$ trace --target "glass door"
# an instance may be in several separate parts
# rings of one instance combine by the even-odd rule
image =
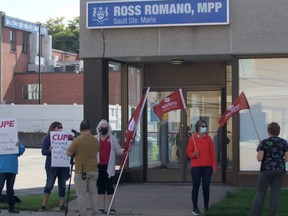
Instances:
[[[183,89],[187,107],[186,110],[177,110],[164,114],[163,121],[160,121],[153,111],[153,106],[170,94],[176,90],[166,91],[150,91],[147,102],[147,143],[145,147],[147,148],[147,157],[145,161],[147,161],[147,182],[159,181],[163,182],[167,181],[182,182],[191,182],[190,171],[190,162],[186,155],[186,149],[189,138],[193,132],[195,132],[195,122],[201,118],[206,120],[209,126],[209,133],[212,138],[217,134],[218,124],[218,120],[221,114],[221,91],[190,91]],[[221,162],[220,149],[218,147],[217,152],[219,163]],[[216,181],[221,181],[218,177],[214,177]]]
[[[222,182],[222,176],[221,172],[222,162],[222,145],[219,141],[222,135],[221,131],[221,127],[219,125],[218,121],[221,116],[221,91],[214,90],[216,91],[186,91],[186,106],[187,104],[186,113],[186,119],[187,124],[191,129],[192,133],[195,133],[195,125],[198,120],[202,119],[206,121],[208,125],[208,133],[212,139],[214,143],[215,156],[217,164],[218,169],[216,173],[217,174],[213,174],[212,179],[213,182]],[[190,179],[190,161],[187,157],[186,166],[186,179]]]
[[[181,110],[177,110],[164,114],[163,121],[160,121],[153,111],[153,106],[155,105],[164,98],[172,93],[174,91],[164,91],[158,92],[154,91],[150,91],[147,102],[147,111],[149,112],[147,116],[147,181],[174,181],[179,182],[183,181],[183,176],[182,169],[183,171],[182,156],[182,151],[181,147],[177,144],[177,140],[181,141],[179,135],[179,130],[181,123]]]

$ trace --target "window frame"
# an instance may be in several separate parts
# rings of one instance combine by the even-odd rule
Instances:
[[[23,84],[22,87],[22,99],[25,100],[39,100],[39,84],[37,83],[33,83],[35,84]],[[41,89],[42,85],[40,83],[40,99],[41,97]]]
[[[28,54],[27,53],[27,34],[28,33],[24,32],[22,34],[22,53]]]
[[[10,36],[9,34],[10,44],[10,50],[11,52],[15,52],[16,50],[16,31],[12,30],[10,30]]]

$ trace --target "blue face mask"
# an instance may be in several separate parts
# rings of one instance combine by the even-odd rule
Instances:
[[[199,132],[203,134],[206,133],[207,133],[207,127],[201,127]]]

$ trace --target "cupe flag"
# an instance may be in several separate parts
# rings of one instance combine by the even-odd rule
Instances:
[[[153,107],[153,109],[155,113],[158,117],[160,119],[162,119],[162,115],[168,112],[175,110],[182,109],[186,109],[186,106],[182,91],[183,90],[179,89],[161,100],[160,102]]]
[[[246,97],[244,93],[245,92],[242,92],[229,108],[228,108],[218,121],[218,122],[222,127],[226,122],[226,121],[234,115],[238,113],[241,110],[246,109],[250,109],[250,107]]]

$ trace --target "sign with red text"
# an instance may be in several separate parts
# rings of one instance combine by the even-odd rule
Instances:
[[[17,154],[19,153],[19,149],[16,145],[17,141],[18,143],[18,138],[17,123],[15,118],[5,118],[1,119],[0,120],[0,154]]]
[[[70,161],[71,157],[67,155],[67,148],[70,146],[71,142],[71,137],[73,137],[73,133],[60,131],[51,131],[50,134],[51,148],[52,146],[51,153],[51,166],[54,167],[70,167]]]

